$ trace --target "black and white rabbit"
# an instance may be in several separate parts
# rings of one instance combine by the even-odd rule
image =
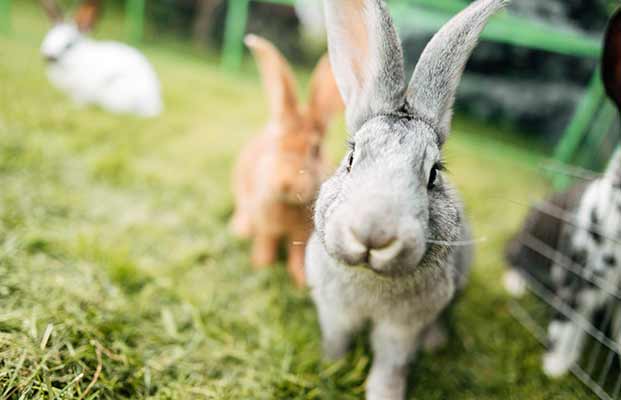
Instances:
[[[585,324],[599,324],[595,317],[598,311],[605,307],[613,307],[610,301],[618,289],[621,276],[621,149],[617,149],[609,162],[605,173],[601,178],[574,187],[567,192],[555,194],[547,203],[548,211],[537,207],[532,210],[522,230],[507,247],[507,259],[511,267],[505,277],[505,286],[513,295],[521,295],[525,286],[523,274],[541,283],[569,308],[556,313],[549,324],[548,331],[549,348],[544,357],[543,368],[547,375],[557,377],[566,374],[580,358],[587,334]],[[621,10],[611,20],[606,34],[602,64],[602,76],[607,93],[621,111]],[[558,255],[542,254],[532,249],[533,245],[537,248],[537,242]]]
[[[54,25],[45,37],[41,46],[41,52],[47,63],[48,78],[53,85],[69,95],[77,104],[84,105],[95,104],[113,113],[128,113],[144,117],[151,117],[159,115],[163,109],[160,91],[160,84],[155,71],[145,56],[136,49],[119,42],[93,40],[87,34],[95,23],[101,1],[95,0],[84,0],[76,12],[75,21],[65,20],[62,10],[55,0],[41,0],[41,4]]]
[[[446,24],[433,38],[422,55],[410,83],[406,82],[402,48],[384,0],[324,0],[330,58],[338,85],[346,105],[348,130],[351,135],[351,148],[334,175],[322,185],[315,209],[315,231],[308,245],[306,255],[306,275],[319,316],[325,355],[333,360],[346,354],[351,337],[368,321],[372,324],[372,343],[374,359],[366,387],[367,399],[401,399],[405,396],[407,368],[421,344],[434,344],[444,335],[437,319],[465,285],[472,256],[472,248],[455,245],[471,239],[461,201],[443,173],[441,150],[449,135],[455,93],[467,61],[488,19],[508,3],[503,0],[478,0]]]

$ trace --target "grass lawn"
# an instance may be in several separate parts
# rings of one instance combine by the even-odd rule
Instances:
[[[113,116],[96,109],[77,109],[47,83],[37,46],[47,24],[32,2],[15,1],[14,37],[0,37],[0,399],[144,398],[161,399],[360,399],[370,362],[367,342],[361,337],[348,359],[331,365],[321,362],[318,321],[307,293],[293,289],[282,264],[261,273],[252,272],[248,260],[248,245],[232,238],[225,227],[233,209],[228,177],[238,149],[265,121],[266,106],[256,73],[234,75],[222,72],[217,65],[161,46],[145,48],[163,80],[167,111],[155,121]],[[503,245],[526,211],[521,204],[542,192],[536,150],[500,144],[505,134],[459,119],[445,155],[453,178],[461,189],[477,235],[489,239],[480,245],[470,288],[456,310],[455,329],[448,348],[436,354],[423,354],[412,369],[410,399],[583,399],[593,397],[574,378],[553,383],[540,373],[541,346],[508,314],[509,300],[500,285]],[[345,151],[342,120],[330,132],[330,151],[335,160]],[[120,20],[107,19],[101,31],[119,34]]]

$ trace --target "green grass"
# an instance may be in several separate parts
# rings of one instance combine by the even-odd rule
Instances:
[[[320,357],[320,334],[314,310],[307,293],[293,289],[282,264],[261,273],[252,272],[248,260],[248,244],[234,240],[225,229],[233,208],[228,178],[237,150],[264,123],[266,108],[259,80],[254,73],[239,76],[223,73],[216,65],[157,46],[145,49],[162,77],[167,109],[162,117],[149,121],[110,115],[95,109],[77,109],[48,85],[37,53],[38,39],[47,26],[29,2],[15,2],[15,36],[0,38],[0,399],[150,398],[155,399],[360,399],[370,360],[365,338],[360,339],[349,358],[334,364],[324,364]],[[455,329],[448,348],[434,355],[422,355],[412,369],[410,399],[583,399],[592,397],[574,378],[551,382],[540,373],[541,348],[508,313],[509,300],[500,287],[503,245],[526,211],[512,202],[524,203],[544,190],[536,168],[540,158],[535,149],[504,146],[495,138],[503,134],[459,118],[446,153],[452,176],[462,191],[477,235],[489,238],[479,248],[471,286],[456,310]],[[330,151],[335,160],[344,151],[343,123],[337,123],[330,135]],[[105,22],[102,35],[119,27],[117,22]]]

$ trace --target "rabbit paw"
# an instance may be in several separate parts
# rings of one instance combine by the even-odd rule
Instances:
[[[387,369],[372,367],[366,385],[366,400],[402,400],[405,398],[406,388],[406,369],[402,367],[395,369]]]
[[[546,375],[551,378],[559,378],[567,374],[571,366],[571,364],[568,359],[559,354],[549,353],[544,356],[543,361],[543,370]]]
[[[503,281],[504,286],[507,292],[516,298],[522,298],[526,293],[527,287],[524,279],[517,271],[509,270],[504,274]]]

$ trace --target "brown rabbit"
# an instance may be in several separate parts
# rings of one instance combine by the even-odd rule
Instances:
[[[304,263],[305,246],[312,230],[312,202],[327,171],[322,148],[322,143],[329,121],[343,106],[327,56],[322,57],[311,78],[309,104],[304,107],[299,105],[293,74],[287,62],[277,49],[268,41],[255,35],[248,35],[244,41],[252,51],[262,76],[270,108],[271,118],[262,134],[253,139],[242,151],[234,171],[233,188],[235,199],[235,211],[232,221],[232,230],[237,236],[253,239],[252,263],[255,268],[263,268],[272,264],[275,260],[280,241],[286,238],[288,246],[288,270],[296,285],[300,287],[305,284]]]

